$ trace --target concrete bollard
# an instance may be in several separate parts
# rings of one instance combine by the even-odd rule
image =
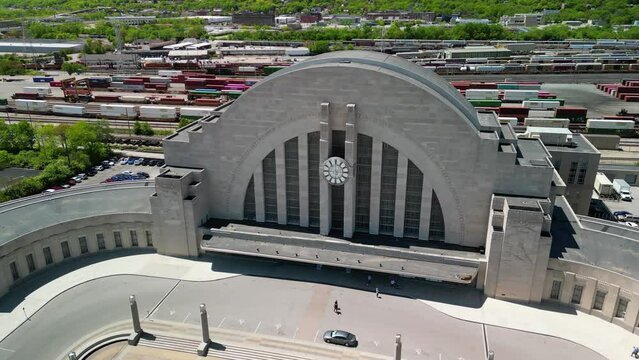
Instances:
[[[401,340],[401,334],[397,334],[395,340],[395,360],[401,360],[402,345]]]
[[[130,308],[132,319],[134,332],[129,336],[128,340],[128,344],[133,346],[137,345],[139,339],[143,333],[141,326],[138,309],[136,300],[135,295],[130,295],[129,300]]]
[[[68,360],[77,360],[77,357],[75,352],[70,352],[68,355]]]
[[[205,304],[200,304],[200,312],[202,331],[202,341],[198,347],[197,352],[198,356],[206,357],[207,355],[209,346],[211,342],[210,338],[208,320],[207,312]]]

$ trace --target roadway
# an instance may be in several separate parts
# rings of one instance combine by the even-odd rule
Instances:
[[[292,341],[321,342],[322,331],[337,328],[351,331],[358,335],[361,350],[390,356],[393,352],[395,333],[402,333],[404,359],[484,359],[486,345],[504,359],[560,359],[571,358],[599,360],[603,357],[586,348],[565,340],[458,320],[433,309],[418,299],[440,300],[467,306],[481,306],[481,294],[477,290],[404,279],[400,280],[401,290],[391,289],[385,276],[375,275],[371,286],[366,286],[364,273],[353,272],[348,274],[342,270],[325,268],[321,272],[309,265],[281,263],[245,258],[216,256],[206,259],[213,262],[212,270],[240,274],[214,281],[194,282],[129,275],[121,275],[93,280],[77,286],[59,295],[34,314],[25,309],[29,319],[0,343],[0,360],[17,359],[49,359],[68,350],[70,346],[88,334],[129,317],[127,297],[136,294],[143,322],[158,320],[195,325],[199,324],[198,304],[208,304],[210,326],[257,334],[282,336]],[[30,285],[24,283],[10,293],[14,299],[0,299],[0,311],[7,311]],[[337,299],[342,314],[333,313],[333,303]],[[380,287],[381,297],[376,298],[374,286]]]

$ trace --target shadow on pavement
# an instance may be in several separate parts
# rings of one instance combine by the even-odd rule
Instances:
[[[71,272],[86,266],[107,260],[132,255],[154,253],[154,249],[142,248],[137,249],[131,249],[113,250],[90,254],[75,258],[69,259],[59,263],[44,268],[25,278],[10,288],[9,292],[4,296],[0,298],[0,313],[5,313],[13,311],[27,296],[49,282],[65,275]]]
[[[211,270],[215,271],[241,274],[259,277],[267,277],[339,286],[369,292],[373,298],[377,287],[381,296],[390,295],[445,303],[474,308],[480,308],[486,299],[481,291],[469,286],[460,285],[449,283],[439,283],[422,279],[412,279],[393,276],[386,274],[355,270],[348,272],[342,268],[322,266],[320,271],[316,265],[257,258],[247,258],[242,256],[219,254],[207,254],[199,259],[212,262]],[[390,283],[391,279],[396,279],[398,288],[391,287]],[[366,284],[368,274],[372,277],[370,285]]]

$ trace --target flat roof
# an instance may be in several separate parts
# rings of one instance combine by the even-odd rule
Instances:
[[[549,151],[570,152],[579,152],[593,154],[600,154],[600,151],[595,148],[582,134],[573,133],[572,139],[572,143],[577,145],[575,146],[567,146],[547,145],[546,147]]]
[[[551,156],[550,155],[539,139],[519,138],[517,142],[517,147],[519,151],[519,155],[517,159],[520,165],[529,166],[533,166],[552,167],[552,166],[547,159]]]
[[[4,46],[23,47],[42,47],[65,48],[71,48],[81,46],[84,44],[78,43],[51,43],[29,42],[4,42],[0,41],[0,47]]]

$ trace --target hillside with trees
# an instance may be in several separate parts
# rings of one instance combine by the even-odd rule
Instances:
[[[123,12],[133,12],[148,9],[154,9],[168,14],[177,15],[184,11],[204,9],[220,9],[225,12],[246,11],[275,11],[281,14],[303,12],[319,9],[326,9],[330,12],[337,13],[363,14],[370,11],[399,10],[422,11],[432,11],[438,14],[460,14],[465,17],[496,19],[503,15],[540,11],[546,9],[562,9],[552,20],[558,21],[598,19],[612,25],[619,24],[628,24],[639,18],[639,0],[520,0],[516,1],[498,0],[422,0],[415,1],[399,0],[292,0],[288,1],[268,0],[193,0],[181,1],[159,0],[150,1],[118,0],[68,0],[0,0],[0,18],[5,19],[49,15],[62,11],[75,11],[99,7],[111,7]],[[106,15],[104,11],[79,15],[89,19],[97,19]]]

